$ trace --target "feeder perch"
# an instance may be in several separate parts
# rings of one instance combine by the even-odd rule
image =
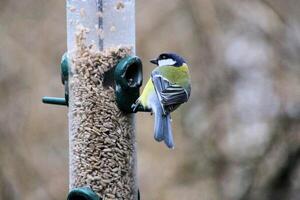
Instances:
[[[47,104],[58,105],[68,106],[69,96],[68,83],[69,65],[69,61],[67,55],[67,53],[64,53],[61,60],[61,76],[62,84],[63,84],[65,88],[64,93],[65,93],[64,98],[56,97],[47,97],[47,96],[42,98],[42,102]]]

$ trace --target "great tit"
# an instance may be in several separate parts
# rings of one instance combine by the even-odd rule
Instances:
[[[141,106],[145,109],[150,109],[155,116],[154,127],[154,136],[155,140],[159,142],[164,140],[165,144],[170,148],[174,148],[174,143],[171,124],[171,118],[170,113],[179,107],[183,103],[187,102],[190,96],[191,92],[191,87],[189,70],[187,65],[184,59],[180,56],[174,53],[161,53],[159,57],[150,61],[150,62],[158,66],[152,71],[151,76],[144,89],[141,95],[133,106],[134,111]]]

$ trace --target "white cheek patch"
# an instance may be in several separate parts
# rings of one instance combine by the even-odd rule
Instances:
[[[159,66],[171,66],[175,64],[177,62],[172,59],[170,57],[169,59],[159,60],[158,63]]]

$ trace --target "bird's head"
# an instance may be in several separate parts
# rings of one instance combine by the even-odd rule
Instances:
[[[158,66],[171,66],[178,67],[182,66],[185,62],[183,58],[175,53],[161,53],[158,58],[149,61],[152,63]]]

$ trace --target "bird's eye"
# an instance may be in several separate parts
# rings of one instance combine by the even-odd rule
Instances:
[[[162,59],[166,59],[166,56],[164,55],[163,54]]]

